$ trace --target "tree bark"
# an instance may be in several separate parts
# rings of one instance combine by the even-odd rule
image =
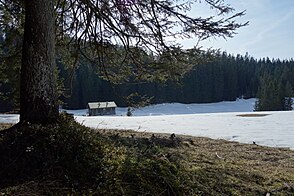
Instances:
[[[20,119],[21,122],[40,123],[46,123],[54,121],[58,118],[58,110],[56,86],[56,75],[55,71],[56,67],[55,60],[55,32],[54,27],[55,23],[54,16],[54,9],[53,0],[25,0],[25,19],[24,38],[22,59],[21,72]]]

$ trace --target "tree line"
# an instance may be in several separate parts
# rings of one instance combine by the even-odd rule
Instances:
[[[247,55],[244,56],[240,55],[235,56],[225,53],[217,52],[213,57],[209,57],[207,61],[193,67],[193,69],[186,73],[180,81],[169,80],[164,83],[155,81],[142,83],[138,82],[132,82],[114,85],[107,81],[98,77],[96,67],[83,62],[75,72],[73,80],[65,82],[65,89],[71,89],[71,95],[67,97],[63,97],[64,107],[72,109],[85,108],[87,103],[91,101],[114,101],[120,106],[129,106],[126,98],[130,95],[137,93],[142,96],[152,97],[151,102],[154,104],[172,102],[189,103],[207,103],[223,101],[233,101],[239,98],[246,98],[261,97],[261,88],[265,88],[264,75],[268,75],[271,81],[277,81],[281,87],[287,86],[288,91],[287,96],[292,97],[291,92],[294,86],[294,64],[293,59],[288,60],[284,60],[264,58],[258,60]],[[60,76],[67,79],[71,70],[64,70],[61,66]],[[274,93],[272,88],[267,90]]]
[[[248,24],[248,22],[238,23],[235,19],[244,15],[245,11],[236,12],[234,8],[222,1],[214,0],[180,2],[167,0],[161,1],[125,1],[121,0],[109,1],[89,1],[77,0],[73,1],[61,0],[56,1],[38,0],[34,1],[24,0],[5,0],[0,2],[0,33],[4,32],[3,42],[14,45],[15,35],[12,40],[7,40],[7,35],[16,30],[20,39],[20,47],[7,47],[10,51],[3,50],[1,43],[0,60],[1,67],[8,65],[4,61],[15,54],[21,53],[19,60],[20,73],[19,96],[20,122],[40,123],[44,124],[58,121],[58,101],[59,93],[58,78],[56,72],[56,58],[59,54],[58,49],[63,48],[76,63],[80,56],[96,64],[109,79],[120,81],[124,80],[123,75],[139,80],[151,80],[157,76],[160,78],[175,77],[183,70],[181,65],[188,66],[185,52],[176,40],[186,38],[195,38],[200,41],[212,37],[233,37],[235,30]],[[194,17],[187,14],[192,8],[192,4],[196,6],[200,3],[206,4],[207,8],[214,11],[212,16],[206,17],[200,16]]]
[[[156,80],[144,82],[140,82],[129,80],[129,82],[114,84],[110,82],[105,78],[99,77],[99,72],[98,67],[92,64],[85,59],[81,60],[75,69],[67,67],[61,60],[57,60],[59,79],[59,86],[62,93],[60,105],[65,108],[70,109],[78,109],[85,108],[88,102],[99,101],[115,101],[118,106],[127,107],[133,104],[127,98],[136,95],[132,102],[140,102],[143,97],[153,104],[172,102],[189,103],[207,103],[223,101],[233,101],[239,98],[251,98],[256,97],[260,100],[256,103],[255,110],[290,110],[292,107],[292,100],[288,98],[293,97],[294,77],[294,63],[293,59],[287,60],[272,59],[266,58],[260,59],[256,59],[247,55],[244,56],[240,55],[234,56],[225,52],[217,52],[213,54],[207,52],[204,56],[205,61],[195,66],[182,77],[180,81],[168,80],[165,82],[160,82]],[[9,68],[8,70],[12,85],[2,82],[0,86],[0,91],[6,94],[6,100],[3,95],[0,104],[1,111],[7,111],[18,105],[17,101],[14,97],[18,94],[13,76],[17,74],[18,68],[14,72]]]

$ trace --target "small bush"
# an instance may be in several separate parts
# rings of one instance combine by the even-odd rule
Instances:
[[[2,192],[13,193],[14,191],[35,190],[40,194],[40,190],[34,187],[46,184],[46,187],[41,194],[46,194],[57,191],[66,192],[116,195],[123,194],[133,195],[139,193],[143,194],[148,193],[160,192],[174,195],[179,192],[180,188],[178,184],[177,167],[167,159],[162,159],[161,150],[151,142],[139,142],[135,143],[127,142],[123,143],[121,138],[107,137],[100,134],[75,122],[72,118],[66,115],[61,115],[58,123],[46,126],[38,125],[23,124],[20,128],[8,133],[1,137],[0,146],[1,161],[0,166],[0,183],[1,187],[11,187],[2,190]],[[48,183],[49,180],[56,183]]]

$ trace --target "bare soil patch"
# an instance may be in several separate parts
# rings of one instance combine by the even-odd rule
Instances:
[[[255,113],[251,114],[241,114],[236,116],[243,117],[264,117],[269,115],[271,114],[262,114]]]

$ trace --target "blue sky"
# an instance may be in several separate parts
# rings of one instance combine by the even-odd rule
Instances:
[[[241,28],[237,30],[237,34],[232,38],[225,40],[221,38],[211,38],[199,44],[206,48],[210,47],[222,50],[232,54],[240,54],[244,55],[247,51],[249,55],[259,59],[264,57],[286,59],[294,58],[294,0],[226,0],[226,2],[230,4],[238,11],[246,10],[246,15],[236,20],[242,22],[249,21],[249,25]],[[207,15],[207,9],[197,5],[197,8],[193,8],[191,13],[201,15]],[[186,47],[192,47],[194,42],[191,40],[186,40],[181,43]]]

